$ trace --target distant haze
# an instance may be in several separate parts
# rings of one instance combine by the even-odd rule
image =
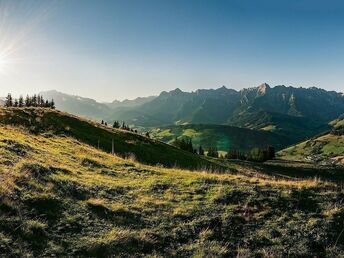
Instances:
[[[23,0],[0,0],[0,56],[0,96],[4,96],[9,92],[15,94],[30,94],[53,89],[70,94],[79,95],[103,101],[130,99],[140,96],[158,95],[162,91],[177,88],[188,91],[204,88],[215,88],[225,85],[230,88],[238,89],[255,86],[265,81],[272,85],[280,84],[309,87],[314,86],[330,90],[343,91],[344,49],[344,4],[341,0],[328,2],[322,1],[275,1],[271,0],[253,1],[225,0],[214,1],[184,0],[165,1],[155,0],[125,0],[103,1],[79,0],[69,1]]]

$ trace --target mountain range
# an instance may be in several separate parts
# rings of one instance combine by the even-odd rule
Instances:
[[[121,101],[115,100],[110,103],[102,103],[90,98],[81,97],[79,96],[66,94],[55,90],[51,90],[38,93],[46,99],[54,99],[55,102],[58,109],[64,111],[77,115],[92,119],[96,119],[97,120],[106,118],[111,117],[114,109],[125,107],[126,108],[133,108],[145,103],[155,98],[154,96],[148,97],[139,97],[133,100],[128,100],[128,99]]]
[[[306,88],[280,85],[272,87],[265,83],[256,87],[246,88],[239,91],[223,86],[217,89],[201,89],[191,92],[184,92],[178,88],[169,92],[163,91],[157,96],[138,98],[133,100],[115,101],[111,103],[100,103],[92,99],[69,95],[55,91],[49,91],[40,93],[46,98],[54,98],[58,109],[93,119],[103,119],[111,123],[116,120],[123,121],[133,126],[151,128],[175,125],[195,124],[226,125],[273,132],[287,138],[289,142],[295,143],[312,137],[317,134],[330,129],[329,122],[339,117],[344,111],[344,98],[342,94],[334,91],[327,91],[316,87]]]
[[[203,89],[192,92],[184,92],[178,88],[169,92],[163,91],[157,96],[138,98],[133,100],[115,101],[111,103],[100,103],[92,99],[69,95],[54,91],[48,91],[40,93],[47,99],[54,98],[57,106],[60,110],[95,118],[106,118],[111,120],[122,119],[135,125],[148,126],[194,123],[227,124],[256,127],[262,125],[252,125],[252,115],[262,111],[276,116],[281,115],[293,117],[311,118],[320,122],[328,122],[338,117],[344,110],[344,98],[342,93],[315,88],[300,88],[281,86],[271,87],[265,83],[257,87],[249,88],[238,91],[224,87],[216,89]]]

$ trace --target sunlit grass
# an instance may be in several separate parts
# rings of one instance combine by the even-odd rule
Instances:
[[[134,160],[111,155],[69,137],[43,133],[31,134],[27,129],[9,126],[0,126],[0,197],[0,217],[3,222],[0,226],[0,244],[7,255],[56,256],[166,256],[236,256],[253,254],[263,256],[268,253],[273,257],[279,256],[322,253],[337,256],[342,253],[342,244],[334,245],[341,229],[339,225],[344,211],[339,201],[342,191],[339,185],[314,178],[310,179],[283,178],[261,173],[256,169],[232,163],[229,171],[190,170],[144,165]],[[321,250],[311,248],[315,244],[321,246]],[[292,232],[303,232],[299,236]]]

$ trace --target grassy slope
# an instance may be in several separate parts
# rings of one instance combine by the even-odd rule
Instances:
[[[200,145],[204,147],[213,146],[217,146],[219,150],[227,151],[230,149],[236,149],[246,151],[255,147],[259,147],[263,148],[269,145],[273,145],[276,149],[280,149],[292,143],[286,137],[278,135],[274,133],[235,127],[222,125],[183,125],[179,126],[171,126],[160,128],[153,130],[152,135],[156,138],[165,142],[172,143],[175,137],[190,137],[196,147]]]
[[[336,160],[344,162],[344,135],[332,133],[337,131],[335,130],[341,130],[344,123],[344,119],[340,118],[331,122],[332,130],[321,135],[300,143],[296,145],[290,147],[283,150],[278,153],[281,158],[288,160],[294,160],[301,161],[305,160],[324,161],[328,161],[329,159]]]
[[[312,155],[316,160],[317,158],[321,159],[334,158],[339,157],[344,155],[344,136],[338,136],[330,134],[326,134],[311,140],[306,141],[283,150],[278,153],[279,157],[289,160],[295,160],[300,161],[308,159],[312,159]]]
[[[5,256],[124,256],[182,256],[271,257],[320,256],[337,257],[344,254],[344,236],[340,234],[344,224],[343,189],[333,183],[326,183],[315,180],[281,180],[259,173],[222,174],[151,167],[110,155],[68,137],[48,134],[30,134],[26,130],[8,126],[0,126],[0,253]]]
[[[51,132],[59,134],[64,134],[72,136],[81,141],[94,146],[98,146],[98,141],[101,149],[111,153],[112,139],[114,140],[115,153],[123,156],[134,155],[138,161],[151,165],[160,164],[170,167],[177,166],[187,168],[192,168],[211,167],[211,163],[204,159],[196,155],[181,150],[161,142],[152,140],[138,134],[103,126],[97,123],[92,122],[88,120],[84,120],[60,111],[37,108],[15,108],[11,109],[0,109],[0,124],[20,125],[25,127],[36,133],[43,132]]]

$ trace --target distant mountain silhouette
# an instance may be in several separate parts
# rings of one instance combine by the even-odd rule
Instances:
[[[99,119],[107,115],[111,114],[111,110],[106,104],[100,103],[92,99],[78,96],[71,95],[63,93],[53,90],[40,93],[44,99],[54,99],[56,106],[56,108],[76,115],[87,117],[93,119]]]
[[[99,103],[93,99],[76,96],[63,93],[59,92],[55,90],[51,90],[39,93],[46,99],[54,99],[57,108],[63,111],[69,112],[78,115],[86,117],[93,119],[103,119],[111,115],[113,109],[123,107],[135,107],[155,98],[153,97],[139,97],[134,100],[114,101],[110,103]]]

